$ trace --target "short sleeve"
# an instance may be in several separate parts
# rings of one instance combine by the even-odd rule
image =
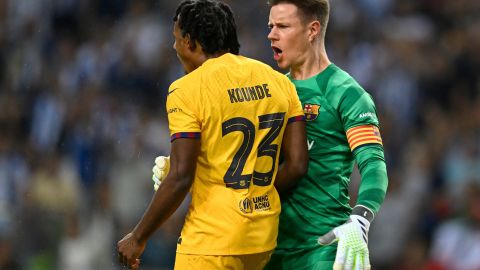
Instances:
[[[167,97],[166,107],[170,132],[171,140],[172,141],[179,138],[200,138],[200,134],[201,130],[200,121],[198,117],[198,113],[195,112],[195,107],[191,100],[186,98],[187,94],[186,89],[178,88],[174,88],[172,86]]]

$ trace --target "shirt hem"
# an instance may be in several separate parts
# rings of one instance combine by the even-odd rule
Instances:
[[[260,253],[271,251],[275,249],[275,245],[270,246],[258,248],[250,248],[242,249],[234,250],[236,249],[220,250],[201,250],[198,248],[178,248],[177,246],[177,250],[176,252],[180,254],[193,255],[213,255],[217,256],[228,255],[226,256],[233,255],[244,255]]]

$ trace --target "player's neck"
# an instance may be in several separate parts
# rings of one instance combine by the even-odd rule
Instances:
[[[204,54],[204,56],[206,59],[207,60],[212,58],[216,58],[221,56],[229,52],[227,51],[218,51],[220,52],[216,52],[212,54]]]
[[[292,79],[299,80],[304,80],[312,77],[320,73],[327,68],[330,63],[327,55],[325,49],[319,48],[314,50],[310,50],[305,53],[303,58],[304,60],[300,62],[296,65],[292,65],[290,69],[290,75]]]
[[[212,54],[206,54],[202,52],[201,56],[198,59],[198,66],[204,65],[203,64],[203,63],[210,59],[216,58],[221,56],[229,52],[225,51],[220,51]]]
[[[190,58],[192,59],[193,70],[197,69],[199,67],[205,63],[206,61],[210,59],[219,57],[223,55],[229,51],[224,50],[209,54],[205,53],[203,48],[199,42],[195,40],[196,46],[192,49]]]

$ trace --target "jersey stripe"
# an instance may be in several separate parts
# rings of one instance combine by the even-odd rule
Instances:
[[[171,136],[171,142],[172,142],[177,139],[182,138],[192,138],[199,139],[201,133],[199,132],[178,132],[180,133],[176,133]]]
[[[378,127],[371,125],[363,125],[361,126],[353,127],[347,131],[346,135],[352,152],[357,148],[364,145],[369,144],[378,144],[383,145],[380,133]]]
[[[290,117],[288,120],[288,124],[289,123],[300,121],[305,121],[305,115],[301,115],[301,116]]]

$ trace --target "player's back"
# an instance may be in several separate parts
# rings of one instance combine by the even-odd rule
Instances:
[[[192,188],[192,201],[177,249],[179,253],[220,255],[256,253],[272,250],[276,244],[278,217],[280,210],[280,201],[273,184],[278,167],[278,159],[284,131],[288,121],[304,117],[293,85],[286,77],[260,62],[240,56],[226,54],[220,57],[208,60],[200,67],[172,84],[167,103],[172,139],[184,137],[201,137],[201,152],[198,159],[195,178]]]

